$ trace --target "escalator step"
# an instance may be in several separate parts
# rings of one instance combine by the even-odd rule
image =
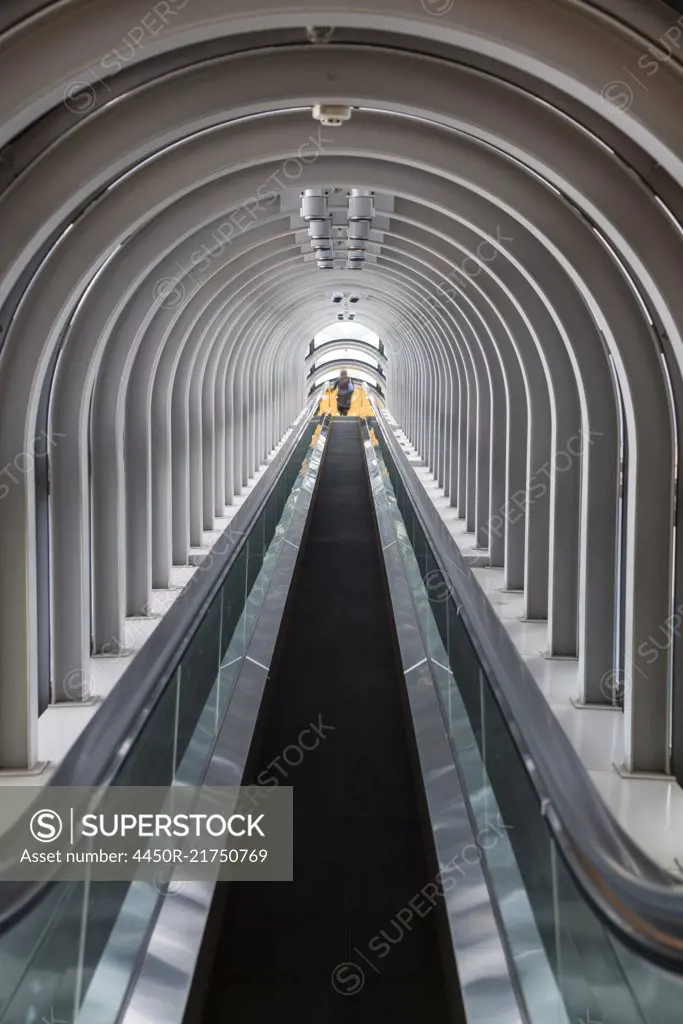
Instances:
[[[401,703],[399,677],[357,421],[338,419],[333,425],[301,563],[255,774],[271,766],[270,774],[294,788],[294,883],[235,883],[229,898],[204,1019],[208,1022],[272,1021],[289,1010],[299,1021],[354,1022],[418,1019],[424,1023],[451,1020],[433,912],[405,922],[410,902],[432,878],[425,855]],[[324,726],[317,748],[305,752],[300,764],[287,764],[282,755],[312,723]],[[305,745],[312,746],[311,733],[305,733]]]

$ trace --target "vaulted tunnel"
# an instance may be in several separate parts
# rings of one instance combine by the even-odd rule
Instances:
[[[66,746],[50,739],[54,711],[92,706],[94,661],[136,656],[135,623],[154,624],[163,614],[158,594],[176,595],[304,416],[314,415],[326,387],[344,368],[391,420],[466,559],[493,574],[498,603],[517,602],[512,636],[542,688],[558,664],[566,673],[562,700],[578,714],[609,713],[609,731],[593,726],[604,763],[618,761],[618,774],[668,783],[679,799],[683,775],[683,569],[679,496],[683,394],[683,14],[678,3],[568,0],[399,0],[364,3],[215,0],[17,1],[0,10],[0,563],[0,767],[11,777],[50,772],[83,726],[69,725]]]

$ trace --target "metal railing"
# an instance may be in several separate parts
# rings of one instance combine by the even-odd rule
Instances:
[[[372,402],[383,441],[393,460],[440,569],[447,580],[460,615],[537,794],[540,810],[579,889],[619,940],[649,960],[677,973],[683,972],[683,883],[653,861],[622,829],[598,793],[585,768],[506,629],[415,472],[378,403]]]
[[[293,425],[290,434],[227,528],[199,566],[182,593],[166,613],[111,692],[102,706],[87,725],[46,785],[53,787],[102,787],[110,784],[173,677],[175,669],[192,640],[248,537],[249,531],[261,513],[304,433],[309,430],[316,403],[310,399]],[[54,885],[52,881],[17,883],[7,882],[0,879],[0,933],[4,933],[41,900]],[[40,800],[39,789],[35,799]]]

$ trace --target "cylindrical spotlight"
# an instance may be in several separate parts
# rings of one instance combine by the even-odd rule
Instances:
[[[322,190],[309,190],[304,191],[301,195],[301,205],[300,216],[307,222],[318,220],[325,220],[328,218],[327,201],[327,193]]]
[[[371,222],[368,220],[358,220],[349,222],[348,231],[348,238],[363,239],[367,240],[369,238],[371,229]]]
[[[371,221],[374,216],[374,198],[372,194],[369,190],[359,189],[352,189],[349,198],[349,212],[348,217],[349,221]]]
[[[308,232],[311,239],[321,238],[323,237],[329,240],[331,237],[331,220],[328,216],[325,220],[310,220],[308,223]]]

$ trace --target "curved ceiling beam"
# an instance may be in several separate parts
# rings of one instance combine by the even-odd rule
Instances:
[[[434,129],[430,127],[429,131],[422,126],[418,129],[414,124],[412,130],[416,136],[417,149],[413,152],[423,152],[420,143],[427,141],[427,138],[432,136],[432,134],[436,134]],[[353,125],[353,134],[356,141],[359,134],[362,139],[362,133]],[[384,128],[384,139],[386,139],[388,134],[388,129]],[[369,115],[370,119],[369,126],[375,123],[379,123],[374,121]],[[429,167],[439,166],[438,161],[435,163],[431,163]],[[368,141],[365,145],[368,147],[366,152],[370,152],[370,146]],[[408,129],[402,124],[403,132]],[[327,162],[325,157],[322,158],[322,161]],[[466,147],[461,145],[461,150]],[[137,173],[145,173],[143,170]],[[181,151],[176,151],[176,155]],[[347,136],[351,133],[347,132]]]
[[[38,188],[40,161],[11,191],[12,203],[5,218],[7,238],[16,236],[24,247],[36,232],[25,222],[27,213],[42,226],[43,234],[60,214],[64,223],[85,200],[84,188],[101,188],[114,177],[150,153],[150,140],[155,148],[225,117],[225,104],[219,102],[229,84],[234,114],[309,100],[329,85],[328,74],[343,74],[348,53],[327,48],[323,51],[310,47],[294,53],[261,55],[256,61],[258,76],[247,58],[238,58],[189,74],[134,98],[132,117],[125,98],[75,130],[63,145],[72,150],[80,138],[81,143],[68,160],[73,176],[69,216],[54,192],[55,183],[63,181],[68,165],[57,176],[51,166],[52,189]],[[586,210],[606,230],[602,207],[609,202],[622,211],[650,199],[648,232],[635,231],[632,245],[645,244],[658,225],[671,232],[674,228],[658,204],[629,175],[619,174],[620,164],[585,133],[524,94],[467,70],[437,61],[385,53],[381,77],[373,72],[367,76],[371,81],[355,84],[354,101],[397,109],[402,106],[413,113],[474,134],[529,164],[575,200],[585,205],[585,196],[596,195]],[[653,244],[646,260],[638,259],[640,269],[664,263]],[[620,177],[622,189],[631,189],[631,196],[616,194],[614,183],[605,188],[606,177]],[[310,132],[301,135],[306,160],[315,157]],[[168,134],[163,132],[163,110],[173,112]],[[45,195],[49,205],[33,212],[37,196]],[[33,203],[21,203],[21,188],[30,189]],[[100,179],[87,168],[95,154]],[[8,289],[13,279],[8,267],[2,267]],[[336,138],[315,128],[313,138]],[[140,142],[136,150],[133,132],[139,124]],[[611,231],[611,243],[618,247],[620,234]],[[124,130],[127,150],[117,141]],[[454,89],[454,78],[462,77],[461,88]],[[304,79],[304,87],[295,85],[297,74]],[[289,86],[289,96],[282,96],[283,82]],[[435,110],[435,97],[444,97]],[[168,87],[179,96],[168,96]],[[361,63],[358,78],[365,73]],[[192,113],[187,110],[190,95]],[[113,154],[107,162],[107,148]]]
[[[386,378],[383,372],[379,368],[371,366],[357,359],[351,358],[339,358],[332,361],[323,368],[319,368],[314,372],[309,372],[306,379],[306,387],[309,388],[311,380],[317,380],[326,375],[330,379],[334,378],[341,369],[347,369],[352,368],[356,370],[360,370],[372,376],[377,381],[383,384],[386,390]]]
[[[387,356],[379,352],[377,348],[365,342],[355,339],[335,339],[318,346],[311,354],[306,356],[304,364],[307,374],[313,365],[318,363],[320,359],[336,349],[356,349],[360,351],[370,360],[376,363],[384,370],[388,361]],[[358,317],[363,316],[359,310]]]
[[[174,0],[172,15],[154,30],[146,28],[126,64],[133,65],[178,47],[227,35],[311,24],[323,24],[394,31],[413,40],[433,39],[457,48],[473,60],[480,54],[521,70],[576,97],[605,120],[613,112],[605,103],[605,70],[613,67],[616,77],[624,66],[635,67],[648,39],[591,5],[581,3],[559,7],[548,0],[535,0],[527,18],[519,19],[516,9],[500,3],[493,19],[489,8],[474,0],[462,0],[443,17],[435,18],[411,0],[395,0],[388,6],[373,5],[372,12],[358,4],[343,5],[337,0],[321,0],[293,7],[288,0],[257,0],[241,12],[235,3],[227,11],[222,0]],[[117,69],[112,51],[143,23],[150,13],[145,0],[133,0],[115,5],[74,0],[38,14],[0,38],[0,55],[14,89],[3,94],[0,116],[4,129],[2,142],[61,102],[74,81],[92,79],[90,68],[104,81]],[[674,68],[663,63],[638,101],[622,111],[623,131],[671,172],[679,183],[683,180],[683,165],[677,144],[677,129],[671,115],[677,110],[679,82]],[[632,25],[638,17],[631,7],[627,10]],[[36,49],[42,54],[40,64],[33,68]]]

